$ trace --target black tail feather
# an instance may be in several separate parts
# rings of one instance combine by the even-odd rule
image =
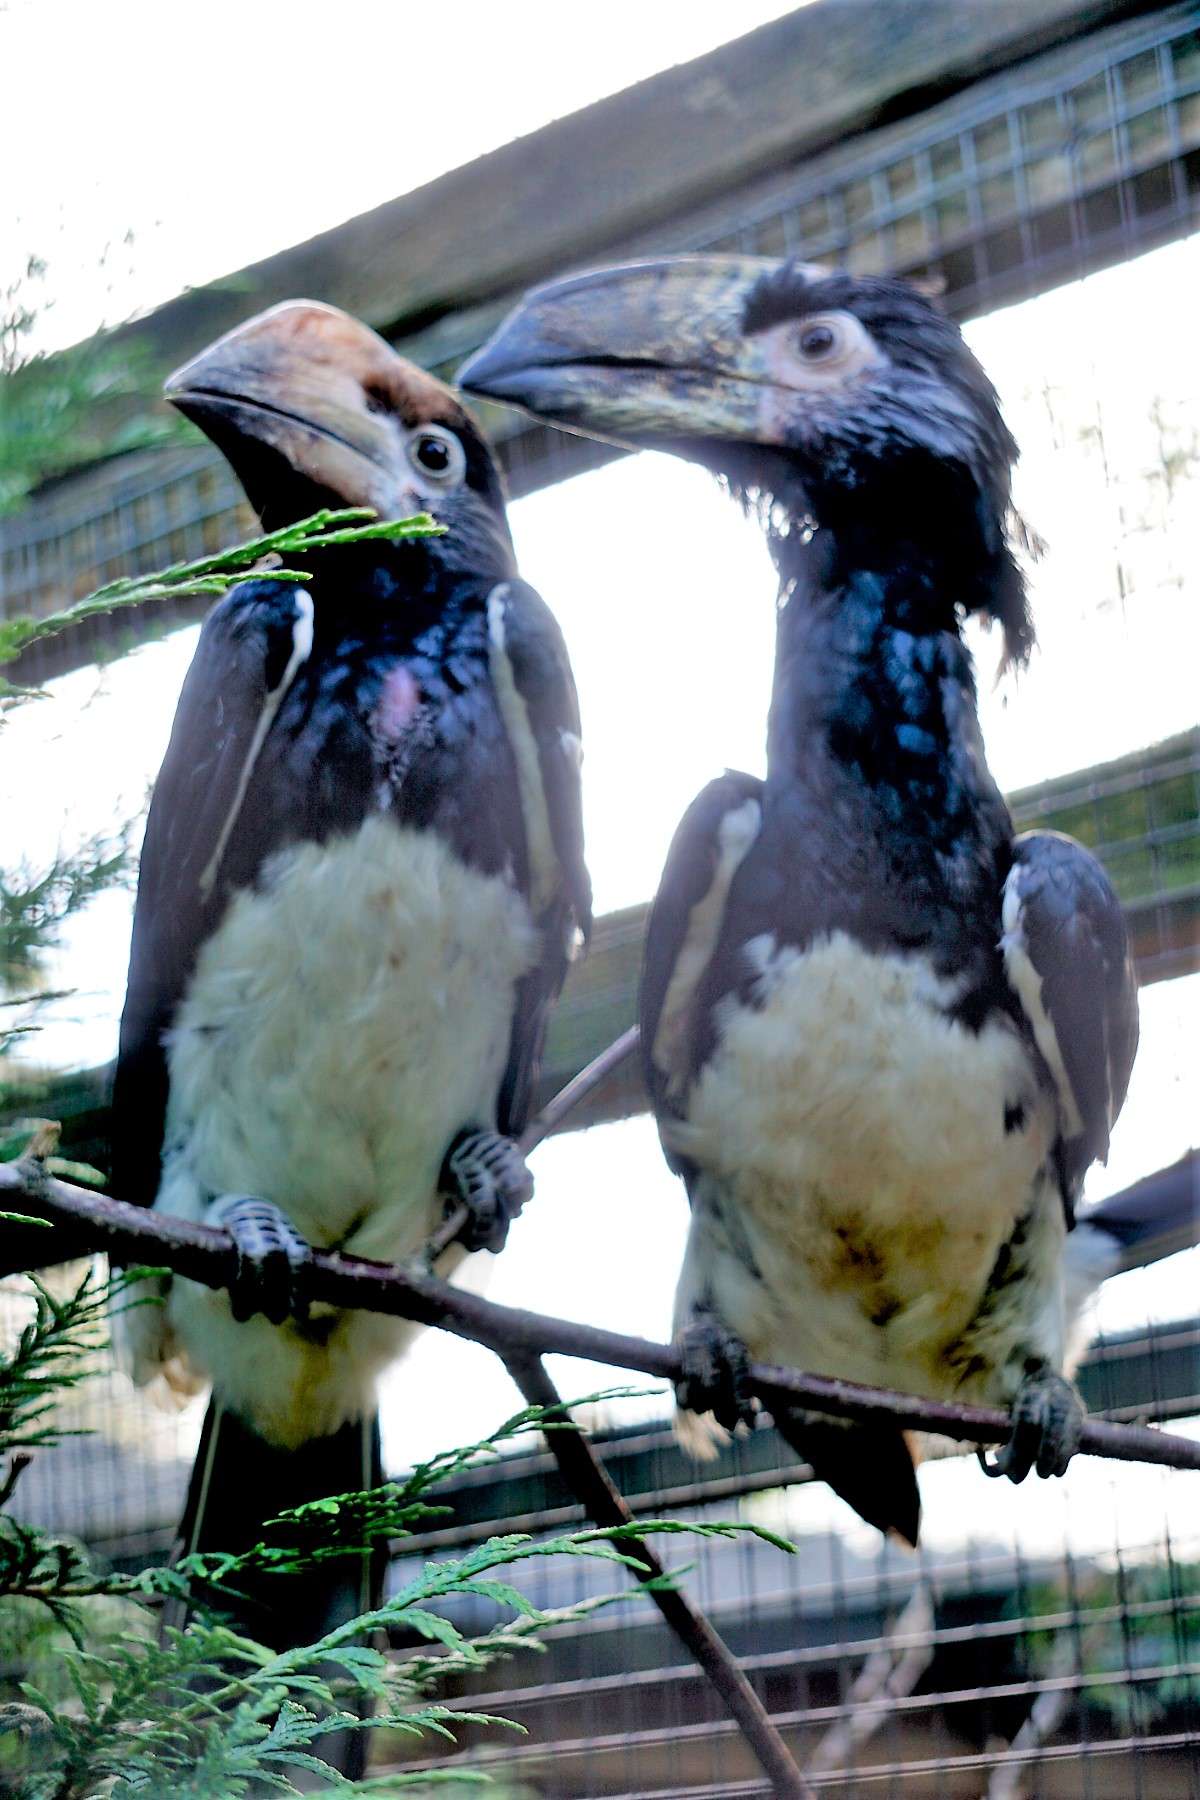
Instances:
[[[913,1451],[907,1435],[894,1427],[844,1422],[825,1415],[797,1410],[773,1415],[777,1429],[792,1448],[813,1467],[814,1473],[844,1499],[864,1520],[887,1535],[896,1535],[914,1549],[918,1540],[921,1510]]]
[[[289,1508],[380,1485],[383,1480],[378,1416],[347,1424],[335,1434],[289,1450],[271,1445],[214,1399],[206,1416],[179,1534],[179,1551],[243,1552],[264,1537],[263,1524]],[[238,1580],[239,1599],[233,1603],[222,1592],[213,1601],[246,1634],[278,1651],[313,1642],[339,1625],[378,1604],[383,1592],[388,1557],[385,1543],[366,1554],[328,1561],[302,1575],[272,1574]],[[334,1770],[354,1779],[364,1774],[367,1733],[352,1730],[330,1734],[319,1741],[318,1753]]]
[[[1200,1242],[1200,1152],[1191,1148],[1175,1163],[1152,1174],[1078,1214],[1077,1224],[1106,1233],[1120,1248],[1122,1269],[1141,1267]]]
[[[181,1550],[240,1552],[260,1541],[265,1521],[288,1509],[343,1493],[378,1486],[383,1479],[377,1416],[349,1423],[335,1434],[288,1450],[272,1445],[214,1399],[206,1417],[180,1530]],[[238,1585],[248,1595],[237,1622],[260,1641],[279,1651],[312,1641],[372,1605],[383,1588],[379,1554],[329,1562],[300,1578],[290,1575],[266,1575]]]

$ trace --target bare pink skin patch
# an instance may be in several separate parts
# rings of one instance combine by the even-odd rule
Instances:
[[[421,690],[411,671],[404,664],[398,664],[390,670],[383,682],[373,715],[374,730],[384,742],[393,745],[398,744],[406,734],[421,707]]]

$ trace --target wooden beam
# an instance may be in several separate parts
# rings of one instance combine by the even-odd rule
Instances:
[[[214,283],[187,292],[114,335],[137,344],[163,372],[264,306],[295,295],[331,301],[393,337],[408,336],[440,317],[563,268],[772,168],[782,167],[866,130],[916,114],[994,71],[1048,48],[1154,8],[1145,0],[920,0],[820,0],[688,63],[666,71],[444,175],[437,180]]]
[[[1055,93],[1066,118],[1078,83],[1157,47],[1161,70],[1177,69],[1171,47],[1186,41],[1187,8],[1132,0],[1100,6],[1057,0],[1034,25],[1025,6],[953,8],[957,32],[939,37],[943,0],[881,0],[869,9],[847,0],[820,3],[560,122],[381,208],[166,306],[123,332],[148,370],[161,372],[255,308],[301,290],[362,312],[418,364],[450,379],[530,280],[596,260],[719,245],[776,253],[790,248],[865,270],[935,271],[954,317],[964,318],[1187,233],[1200,200],[1188,171],[1198,132],[1180,75],[1162,76],[1171,133],[1127,142],[1117,165],[1088,159],[1073,136],[1041,144],[1036,192],[1022,173],[1035,151],[1008,140],[1008,120],[1030,95]],[[150,567],[235,537],[239,495],[217,454],[198,442],[185,451],[102,460],[45,487],[20,516],[0,523],[0,611],[42,613],[114,574]],[[616,452],[483,403],[479,409],[517,496],[608,459]],[[161,622],[149,617],[91,623],[31,649],[14,672],[34,686],[106,649],[124,648]],[[972,139],[984,118],[1011,143],[1014,181],[971,178],[969,207],[959,177],[933,177],[938,155]],[[877,50],[892,16],[902,23],[896,56],[854,68]],[[571,157],[589,172],[564,203]],[[115,399],[106,423],[117,428],[129,401]],[[554,207],[537,181],[555,170]],[[906,198],[895,206],[884,198],[898,179]],[[477,230],[481,208],[493,229]]]
[[[1008,797],[1018,829],[1043,828],[1067,830],[1094,849],[1109,869],[1124,901],[1142,984],[1200,969],[1200,732],[1199,728],[1118,760],[1019,791]],[[635,1021],[637,989],[649,906],[642,903],[599,919],[588,958],[573,967],[551,1023],[537,1101],[539,1107]],[[106,1168],[110,1065],[78,1073],[60,1074],[0,1093],[0,1118],[34,1114],[62,1120],[64,1153]],[[573,1130],[638,1114],[647,1106],[637,1057],[629,1059],[571,1117],[564,1129]]]

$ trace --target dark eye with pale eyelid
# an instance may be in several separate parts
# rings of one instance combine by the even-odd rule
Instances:
[[[440,439],[432,436],[424,436],[417,441],[413,451],[414,457],[428,473],[443,474],[448,468],[451,460],[449,447]]]
[[[408,439],[408,456],[417,474],[436,486],[445,487],[454,485],[461,481],[465,473],[465,453],[459,439],[451,432],[438,427],[424,427],[413,432]]]
[[[825,360],[836,350],[838,342],[837,334],[829,324],[822,322],[815,322],[801,327],[798,338],[798,347],[802,356],[807,360],[815,362]]]

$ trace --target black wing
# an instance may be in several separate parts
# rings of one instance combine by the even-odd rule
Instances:
[[[640,991],[640,1028],[645,1077],[656,1117],[675,1111],[696,1071],[696,996],[718,945],[731,881],[759,831],[763,782],[744,773],[729,771],[709,784],[692,803],[675,833],[649,920]]]
[[[1086,1168],[1095,1160],[1106,1161],[1111,1130],[1125,1098],[1139,1035],[1137,984],[1121,905],[1102,866],[1087,850],[1065,835],[1046,831],[1025,833],[1015,841],[1013,866],[1004,887],[1002,947],[1006,972],[1056,1086],[1059,1101],[1067,1204],[1070,1213]]]
[[[290,583],[254,581],[236,587],[208,614],[182,690],[167,751],[155,788],[142,849],[126,999],[122,1017],[112,1112],[113,1192],[121,1198],[149,1206],[157,1191],[168,1081],[163,1035],[170,1027],[200,947],[219,921],[225,900],[221,862],[263,739],[296,671],[312,646],[312,602]]]
[[[496,587],[487,602],[492,678],[516,763],[525,831],[528,890],[542,937],[542,955],[519,988],[508,1064],[498,1103],[498,1129],[517,1136],[529,1120],[550,1007],[561,989],[577,938],[589,939],[592,922],[591,885],[584,858],[581,786],[581,729],[577,693],[563,636],[554,616],[534,589],[519,580]]]

